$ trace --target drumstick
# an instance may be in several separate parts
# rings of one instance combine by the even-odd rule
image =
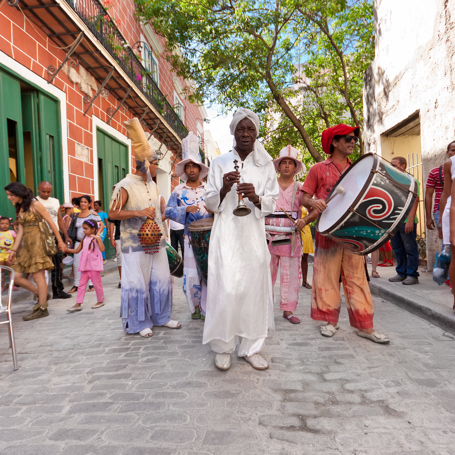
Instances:
[[[280,206],[280,210],[283,211],[286,216],[291,220],[293,224],[295,224],[295,220],[281,207]]]
[[[344,187],[340,186],[339,186],[335,189],[334,193],[324,202],[327,204],[337,195],[340,194],[344,194],[345,192],[345,191]]]

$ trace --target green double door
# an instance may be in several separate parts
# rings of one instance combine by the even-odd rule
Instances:
[[[53,186],[53,196],[64,202],[63,175],[60,112],[59,101],[38,90],[25,81],[15,77],[0,68],[0,145],[1,149],[9,152],[0,154],[0,191],[11,182],[17,181],[23,183],[35,193],[39,182],[45,180],[51,182]],[[0,197],[0,214],[15,217],[15,210],[5,197]]]
[[[100,128],[97,128],[96,137],[97,143],[98,165],[98,189],[99,199],[103,205],[103,210],[108,214],[112,191],[112,187],[126,176],[129,170],[128,161],[129,157],[127,145],[116,139]],[[114,254],[114,250],[110,245],[107,236],[105,240],[106,253],[109,257]]]

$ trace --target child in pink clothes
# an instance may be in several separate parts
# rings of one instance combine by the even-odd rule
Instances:
[[[97,303],[91,308],[94,309],[104,306],[104,295],[101,277],[100,273],[103,269],[103,262],[102,253],[105,249],[102,239],[96,232],[98,227],[97,222],[93,220],[87,220],[83,222],[82,228],[85,236],[77,249],[68,249],[67,253],[77,254],[82,251],[79,265],[79,269],[81,276],[77,292],[76,304],[66,311],[71,312],[81,311],[87,285],[89,280],[91,280],[95,289],[97,297]]]

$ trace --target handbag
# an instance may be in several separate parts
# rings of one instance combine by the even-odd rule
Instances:
[[[73,244],[76,242],[77,238],[77,231],[76,222],[77,214],[73,214],[71,218],[71,221],[67,231],[68,237],[72,240]]]
[[[41,217],[41,221],[38,222],[41,238],[43,244],[44,250],[47,256],[53,256],[57,254],[58,250],[55,237],[53,233],[46,222]]]

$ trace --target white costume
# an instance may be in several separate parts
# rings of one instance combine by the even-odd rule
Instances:
[[[270,268],[270,255],[266,241],[264,217],[274,212],[279,192],[275,169],[271,157],[257,140],[254,149],[243,162],[236,151],[219,156],[212,161],[208,177],[207,190],[204,197],[207,208],[214,212],[214,223],[211,233],[208,262],[207,312],[203,336],[203,344],[210,343],[212,349],[218,353],[232,353],[239,342],[238,356],[251,356],[261,350],[269,329],[274,329],[272,286]],[[220,204],[220,191],[223,186],[223,175],[234,170],[234,160],[238,160],[240,168],[241,182],[253,184],[257,195],[261,198],[261,208],[256,207],[252,202],[245,198],[245,205],[253,211],[249,215],[242,217],[235,216],[232,211],[238,206],[238,198],[235,184]],[[259,131],[259,122],[257,116],[248,110],[240,109],[235,115],[230,127],[232,135],[238,123],[245,118],[251,119]]]
[[[450,216],[451,196],[449,196],[446,203],[444,212],[442,216],[443,242],[444,245],[450,245]],[[452,181],[455,181],[455,155],[450,158],[452,163],[451,168],[451,173]]]

